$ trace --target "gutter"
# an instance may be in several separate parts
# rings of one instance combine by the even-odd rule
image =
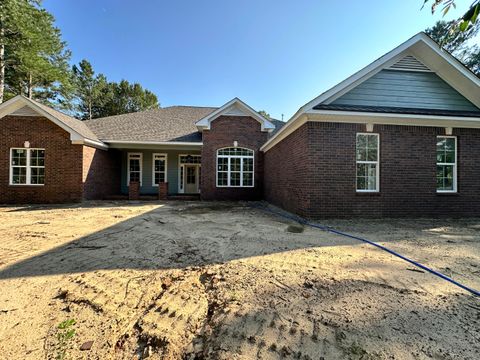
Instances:
[[[84,145],[100,149],[104,150],[108,150],[109,146],[100,141],[91,140],[91,139],[84,138],[80,140],[72,140],[72,144]]]

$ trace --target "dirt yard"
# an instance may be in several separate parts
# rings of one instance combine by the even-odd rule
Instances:
[[[64,353],[71,359],[349,359],[480,359],[480,300],[460,289],[371,246],[311,228],[304,228],[284,219],[243,204],[184,202],[155,203],[94,202],[62,207],[0,208],[0,359],[52,359]],[[480,289],[480,219],[468,220],[386,220],[324,221],[340,230],[368,237],[438,270],[476,289]],[[58,328],[59,323],[72,318],[77,322],[64,330]],[[63,336],[70,328],[75,330],[73,337]]]

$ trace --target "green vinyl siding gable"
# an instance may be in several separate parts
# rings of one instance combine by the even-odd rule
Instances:
[[[437,75],[431,72],[383,70],[373,76],[346,93],[331,103],[333,105],[376,106],[382,107],[413,108],[446,110],[459,111],[480,111],[479,109]]]

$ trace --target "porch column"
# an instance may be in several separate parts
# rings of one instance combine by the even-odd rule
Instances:
[[[158,196],[159,200],[167,200],[168,196],[168,182],[160,182],[158,188]]]
[[[137,181],[130,181],[129,188],[129,200],[139,200],[140,192],[140,183]]]

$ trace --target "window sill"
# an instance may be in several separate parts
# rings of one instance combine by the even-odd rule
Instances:
[[[461,195],[457,192],[436,192],[436,195],[443,196],[458,196]]]
[[[14,187],[42,187],[46,185],[44,184],[9,184],[9,186]]]

